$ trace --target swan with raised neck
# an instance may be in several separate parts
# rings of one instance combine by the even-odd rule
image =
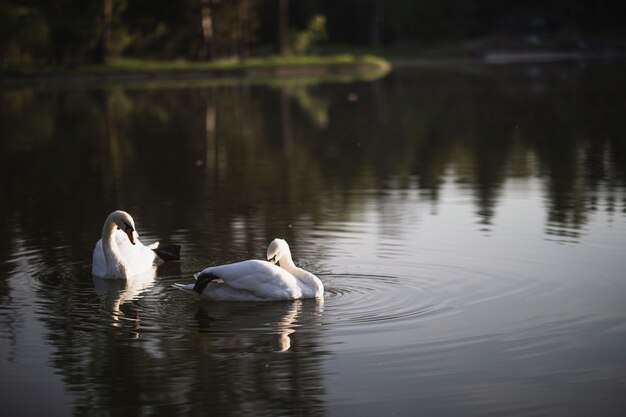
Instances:
[[[93,255],[92,276],[103,278],[109,278],[124,279],[147,272],[152,271],[156,255],[154,251],[158,246],[158,241],[149,246],[143,245],[138,239],[133,218],[126,211],[116,210],[108,216],[102,229],[102,238],[96,243]]]
[[[123,230],[126,234],[131,244],[136,245],[134,234],[135,228],[134,220],[127,212],[120,210],[116,210],[109,215],[105,221],[102,231],[102,248],[107,268],[108,275],[119,277],[128,277],[131,273],[130,268],[125,259],[120,252],[117,244],[115,235],[117,230]]]

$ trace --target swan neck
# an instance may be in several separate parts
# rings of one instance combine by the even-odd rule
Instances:
[[[289,253],[285,255],[279,261],[279,265],[284,269],[288,271],[293,275],[296,271],[300,270],[299,269],[294,263]]]
[[[280,259],[280,266],[289,272],[307,288],[311,293],[309,296],[317,297],[323,297],[324,287],[321,281],[313,274],[296,266],[293,262],[290,256],[286,256]]]
[[[117,228],[115,222],[111,219],[107,219],[103,228],[102,235],[102,246],[105,259],[108,266],[113,265],[123,265],[122,259],[119,252],[115,238],[115,232]]]

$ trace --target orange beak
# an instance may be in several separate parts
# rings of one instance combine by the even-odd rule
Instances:
[[[123,231],[127,234],[130,241],[133,245],[135,245],[134,234],[133,235],[134,230],[132,227],[128,227]]]

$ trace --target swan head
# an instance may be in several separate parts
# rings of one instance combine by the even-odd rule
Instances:
[[[124,231],[127,235],[130,241],[134,246],[135,240],[134,234],[135,230],[135,226],[133,218],[126,211],[118,210],[111,213],[108,218],[106,224],[114,224],[119,229]]]
[[[288,255],[290,258],[290,250],[288,245],[286,241],[282,239],[276,238],[268,245],[267,254],[267,260],[275,264],[279,262],[281,258],[282,258]]]

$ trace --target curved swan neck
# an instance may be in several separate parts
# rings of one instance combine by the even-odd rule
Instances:
[[[115,237],[115,231],[117,230],[117,226],[114,220],[110,216],[103,226],[102,235],[102,248],[107,266],[111,266],[126,268],[124,261],[120,254]]]
[[[280,259],[279,263],[281,267],[290,273],[307,287],[308,291],[313,293],[308,296],[323,297],[324,288],[322,283],[317,276],[305,270],[298,267],[294,264],[290,254],[287,254]]]
[[[285,255],[280,258],[278,262],[281,267],[286,270],[295,275],[294,272],[301,270],[294,263],[291,257],[291,253],[286,253]]]

